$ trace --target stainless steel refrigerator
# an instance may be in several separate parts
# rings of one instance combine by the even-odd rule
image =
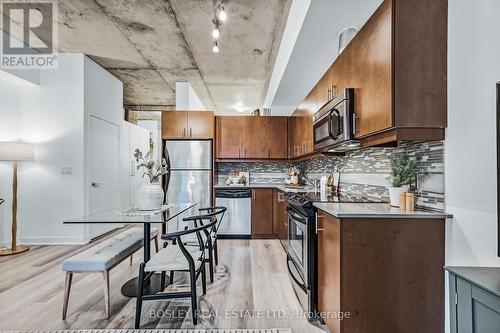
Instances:
[[[194,213],[199,208],[207,207],[211,206],[212,172],[212,140],[206,140],[193,141],[189,140],[166,140],[164,143],[164,156],[167,161],[167,168],[169,172],[166,174],[164,184],[167,204],[193,202],[198,203],[193,211],[187,212],[177,220],[180,222],[182,217]]]

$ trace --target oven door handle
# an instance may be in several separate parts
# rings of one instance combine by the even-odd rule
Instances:
[[[337,126],[336,134],[333,134],[332,129],[331,123],[331,119],[334,115],[334,114],[336,115],[338,119],[337,123],[339,124],[340,118],[340,111],[335,108],[333,108],[328,118],[328,130],[331,137],[335,140],[337,139],[340,134],[340,128],[341,127]]]
[[[307,221],[306,218],[299,216],[294,213],[287,210],[286,213],[290,219],[291,219],[300,223],[304,225],[307,225]]]
[[[290,262],[292,262],[292,260],[288,255],[287,258],[287,267],[289,274],[292,278],[295,283],[305,292],[307,292],[307,288],[304,283],[299,281],[295,276],[292,271],[290,267]],[[293,263],[292,264],[293,266]]]

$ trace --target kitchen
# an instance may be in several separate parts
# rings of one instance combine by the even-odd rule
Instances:
[[[43,102],[37,117],[32,106],[45,98],[68,102],[57,90],[66,85],[77,104],[61,104],[59,113],[82,107],[85,117],[73,117],[84,130],[70,147],[54,149],[63,161],[45,161],[51,138],[36,144],[34,154],[20,158],[20,204],[17,208],[17,163],[12,178],[13,195],[0,191],[0,220],[15,221],[19,209],[20,232],[12,222],[12,249],[20,233],[18,254],[0,258],[0,329],[23,331],[46,330],[167,329],[176,332],[344,332],[497,332],[500,327],[498,255],[497,214],[490,211],[497,194],[492,188],[492,134],[494,96],[492,89],[500,74],[486,54],[500,55],[499,49],[481,44],[478,31],[495,31],[494,18],[480,20],[491,10],[491,3],[474,7],[456,2],[390,0],[355,3],[347,1],[224,1],[204,2],[171,0],[143,6],[131,1],[126,10],[112,1],[61,3],[62,49],[77,55],[60,54],[58,73],[70,73],[72,68],[83,68],[82,87],[76,88],[53,77],[31,91],[11,87],[2,80],[26,80],[19,73],[0,70],[0,95],[5,102],[18,93],[19,102],[5,103],[5,110],[19,106],[18,129],[25,142],[47,133],[33,126],[51,116]],[[49,193],[45,184],[38,194],[28,189],[26,174],[37,172],[39,182],[51,180],[55,171],[45,171],[49,162],[66,181],[81,177],[81,197],[68,195],[69,182]],[[89,31],[100,27],[109,45],[92,46]],[[108,252],[113,252],[103,270],[88,266]],[[0,173],[9,189],[11,168],[0,164]],[[106,138],[110,124],[117,126],[115,146]],[[10,251],[2,223],[1,253]],[[57,194],[59,211],[45,208]],[[467,23],[471,36],[462,29],[469,12],[476,20]],[[464,76],[469,65],[484,76]],[[85,15],[100,23],[90,28],[83,19]],[[0,144],[0,161],[11,159]],[[54,227],[59,238],[42,235]],[[467,52],[472,44],[482,53],[473,55]],[[34,91],[54,87],[48,96]],[[0,125],[0,136],[7,132],[10,125]],[[51,129],[69,125],[69,117]],[[481,98],[467,99],[469,89]],[[33,211],[38,211],[39,225],[34,224]],[[159,205],[143,208],[159,197]],[[5,112],[1,114],[11,125],[14,121]],[[5,215],[11,203],[13,216]]]

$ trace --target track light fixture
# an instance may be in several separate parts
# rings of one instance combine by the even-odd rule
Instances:
[[[227,15],[224,8],[224,4],[223,0],[222,0],[215,2],[214,15],[213,20],[212,20],[214,27],[212,31],[213,45],[212,51],[215,53],[219,52],[218,40],[220,39],[221,33],[221,27],[223,24],[227,19]]]

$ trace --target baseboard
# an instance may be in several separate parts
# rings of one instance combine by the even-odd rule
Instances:
[[[84,245],[88,243],[88,241],[81,237],[24,237],[19,240],[19,244],[22,245]]]

